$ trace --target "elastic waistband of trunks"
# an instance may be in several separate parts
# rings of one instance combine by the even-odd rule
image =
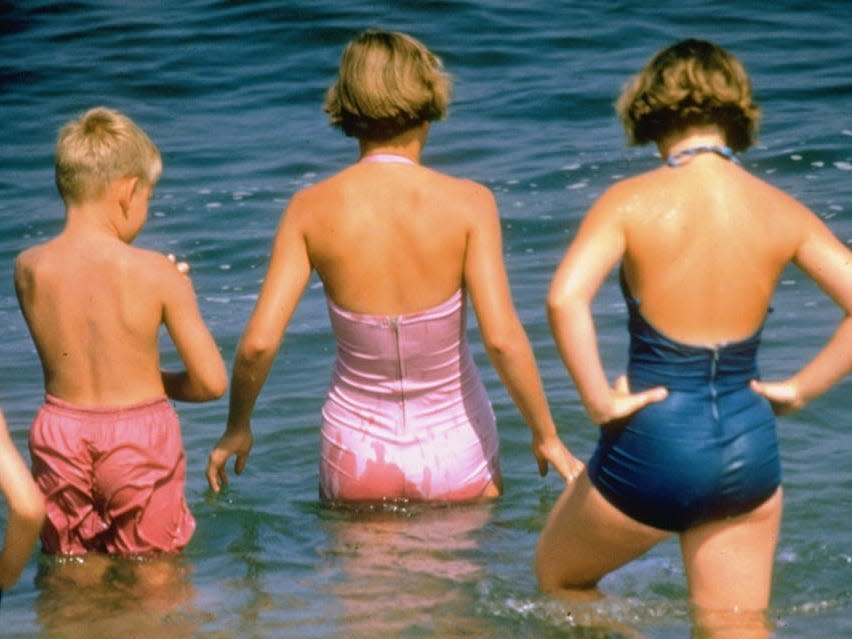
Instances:
[[[148,411],[153,407],[160,405],[171,407],[167,396],[163,395],[136,403],[124,405],[112,406],[80,406],[56,397],[49,394],[45,394],[45,405],[54,408],[66,413],[75,413],[81,415],[108,415],[125,414]]]

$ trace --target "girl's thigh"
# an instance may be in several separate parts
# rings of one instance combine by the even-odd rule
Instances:
[[[547,591],[593,588],[602,577],[639,556],[670,535],[669,532],[648,526],[629,517],[610,504],[589,481],[587,471],[583,473],[567,487],[554,506],[540,537],[536,558],[536,572],[541,588]]]
[[[773,568],[782,512],[782,490],[780,487],[768,500],[750,512],[728,519],[705,523],[681,534],[681,548],[691,599],[697,607],[707,610],[725,610],[756,611],[765,609],[769,603]]]

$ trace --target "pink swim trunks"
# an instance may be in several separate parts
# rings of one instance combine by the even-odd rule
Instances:
[[[195,529],[195,521],[186,504],[184,493],[186,466],[178,417],[165,397],[136,405],[113,408],[80,408],[48,395],[32,425],[29,442],[35,480],[46,497],[47,514],[41,536],[43,551],[49,554],[77,555],[92,551],[125,555],[180,551],[189,541]]]

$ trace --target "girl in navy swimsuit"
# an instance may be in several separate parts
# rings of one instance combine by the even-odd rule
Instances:
[[[637,392],[662,385],[668,392],[665,400],[650,404],[636,413],[622,427],[602,429],[599,444],[587,468],[590,481],[607,500],[632,518],[660,529],[681,532],[702,522],[745,513],[771,497],[782,481],[774,417],[769,401],[750,389],[750,381],[758,377],[756,358],[760,337],[760,329],[748,338],[713,347],[695,346],[674,341],[653,327],[641,314],[639,300],[632,297],[621,274],[621,283],[629,314],[630,347],[628,373],[630,388]]]
[[[545,591],[593,589],[602,576],[637,557],[673,532],[679,533],[689,592],[699,624],[711,631],[725,611],[736,610],[752,636],[762,636],[782,507],[781,474],[774,416],[799,409],[850,372],[852,362],[852,254],[813,213],[792,198],[742,169],[734,155],[752,145],[760,112],[752,99],[750,81],[738,60],[712,43],[688,39],[659,52],[623,91],[616,107],[632,144],[655,143],[665,161],[661,167],[612,185],[590,209],[554,278],[547,303],[556,344],[592,420],[600,426],[600,440],[586,470],[559,498],[541,535],[535,566],[540,584]],[[756,360],[762,326],[780,273],[791,261],[816,282],[846,313],[834,336],[814,358],[788,380],[760,382]],[[630,343],[627,373],[610,386],[598,350],[590,304],[607,275],[620,264],[621,285],[627,303]]]

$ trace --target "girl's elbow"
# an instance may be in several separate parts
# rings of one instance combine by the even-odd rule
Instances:
[[[547,315],[551,323],[557,320],[564,312],[564,308],[566,303],[565,299],[565,295],[557,291],[551,290],[548,295],[546,302],[546,307]]]
[[[497,337],[499,338],[484,339],[483,344],[486,352],[491,360],[502,360],[511,350],[511,342],[507,339]]]
[[[491,360],[501,360],[511,356],[518,352],[523,348],[526,341],[526,336],[519,322],[517,325],[483,335],[483,345]]]
[[[548,295],[546,305],[546,310],[549,322],[553,326],[560,324],[583,307],[586,303],[579,295],[565,290],[551,290]]]
[[[237,359],[249,364],[253,364],[272,356],[278,351],[279,340],[275,339],[269,339],[262,335],[253,335],[247,334],[242,337],[239,343],[237,351]]]

